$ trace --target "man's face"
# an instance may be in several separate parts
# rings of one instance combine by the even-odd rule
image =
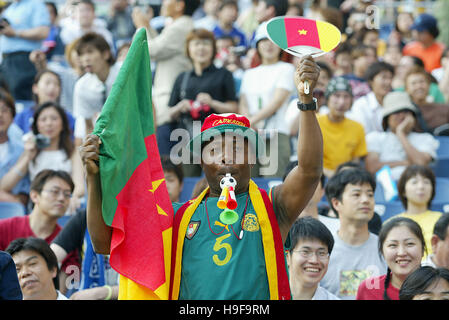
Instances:
[[[0,133],[6,133],[13,120],[13,117],[11,109],[5,104],[5,102],[0,100]]]
[[[229,172],[237,181],[236,190],[236,194],[247,191],[251,172],[250,158],[255,156],[250,149],[248,141],[239,136],[231,134],[225,134],[220,136],[215,136],[210,142],[206,143],[202,149],[202,157],[201,164],[211,190],[211,194],[217,196],[221,194],[220,181]]]
[[[372,89],[375,94],[380,96],[383,97],[389,93],[392,89],[392,85],[393,75],[390,71],[384,70],[383,70],[376,75],[370,83]]]
[[[259,1],[256,7],[255,12],[256,18],[259,23],[266,21],[271,18],[272,13],[274,10],[274,8],[272,7],[268,8],[266,2],[264,1]]]
[[[92,7],[88,4],[83,3],[79,3],[76,8],[77,8],[77,16],[80,26],[84,28],[91,28],[95,19],[95,12]]]
[[[340,221],[356,221],[366,223],[370,221],[374,214],[374,207],[375,203],[374,198],[374,191],[369,183],[364,183],[362,184],[347,184],[343,192],[340,200],[333,198],[332,203],[339,215]]]
[[[67,210],[69,204],[72,191],[68,183],[61,179],[57,177],[50,179],[44,184],[42,191],[41,190],[40,194],[33,190],[30,192],[30,196],[36,207],[38,207],[39,211],[51,217],[59,218],[64,215]]]
[[[168,193],[169,193],[170,201],[173,202],[179,202],[179,197],[181,193],[183,185],[180,181],[174,171],[164,171],[165,180]]]
[[[57,276],[57,269],[49,270],[45,259],[37,252],[30,250],[24,250],[16,253],[12,256],[15,264],[20,286],[22,291],[24,300],[36,300],[47,299],[50,298],[44,295],[54,290],[53,278]]]
[[[317,239],[303,239],[305,240],[300,240],[292,251],[288,252],[287,259],[287,263],[290,271],[290,275],[292,283],[300,282],[305,287],[312,287],[317,286],[326,273],[328,268],[329,261],[328,246]]]
[[[434,235],[433,234],[431,242],[432,244],[432,250],[435,256],[435,261],[438,267],[441,267],[449,269],[449,225],[446,230],[446,236],[444,240],[440,239],[438,236]]]
[[[330,95],[328,100],[329,114],[331,117],[341,119],[344,117],[346,111],[347,111],[351,108],[352,102],[352,95],[350,94],[346,91],[336,91],[336,92]]]
[[[173,17],[177,15],[179,13],[180,9],[180,1],[176,0],[163,0],[162,2],[161,11],[161,15],[167,17]]]
[[[79,56],[79,60],[82,68],[84,72],[88,72],[93,73],[97,75],[102,71],[108,66],[108,60],[110,56],[110,53],[106,51],[102,52],[93,46],[89,45],[89,46],[84,47]]]

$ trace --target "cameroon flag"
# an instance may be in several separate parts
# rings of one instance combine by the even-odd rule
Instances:
[[[283,16],[272,18],[267,25],[267,32],[274,43],[284,50],[297,46],[307,46],[316,48],[326,52],[333,50],[339,43],[341,38],[341,33],[335,26],[327,22],[298,17]]]
[[[170,268],[170,260],[173,211],[166,187],[155,135],[151,95],[152,80],[146,30],[141,28],[136,34],[129,51],[95,126],[94,133],[101,138],[100,153],[100,168],[102,195],[102,210],[105,223],[113,228],[112,234],[110,258],[111,267],[120,274],[120,288],[119,299],[168,299]]]

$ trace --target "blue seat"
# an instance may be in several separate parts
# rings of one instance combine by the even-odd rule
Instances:
[[[12,202],[0,202],[0,219],[9,218],[11,217],[22,216],[26,214],[25,206],[20,203]]]
[[[437,150],[437,157],[440,158],[449,158],[449,137],[447,136],[438,136],[434,137],[440,142],[440,145],[438,149]]]
[[[442,158],[438,158],[435,162],[430,164],[429,167],[433,170],[436,177],[440,177],[449,178],[449,157],[445,158],[444,157]]]
[[[376,203],[375,208],[375,212],[377,212],[381,218],[382,222],[383,222],[396,215],[401,213],[405,211],[405,209],[400,201],[394,201],[390,202]]]

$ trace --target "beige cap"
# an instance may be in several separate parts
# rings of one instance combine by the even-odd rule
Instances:
[[[405,110],[409,110],[413,113],[415,117],[418,112],[418,110],[413,103],[408,93],[404,92],[394,91],[389,93],[384,97],[383,104],[383,110],[382,125],[384,130],[388,129],[387,128],[387,119],[389,115]]]

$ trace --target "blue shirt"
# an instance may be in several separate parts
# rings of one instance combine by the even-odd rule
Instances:
[[[247,42],[245,34],[241,31],[235,27],[233,27],[231,31],[227,32],[222,29],[221,29],[219,25],[216,25],[213,31],[215,38],[218,39],[225,36],[229,36],[233,38],[234,40],[235,46],[243,46],[247,47]]]
[[[0,250],[0,300],[22,300],[23,298],[22,292],[19,283],[15,264],[11,256],[6,252]]]
[[[12,134],[13,130],[9,131],[8,129],[8,151],[7,155],[4,159],[0,159],[0,178],[4,176],[16,163],[23,152],[23,144],[21,140],[14,134]],[[11,191],[12,194],[18,194],[23,193],[28,195],[30,187],[30,182],[27,174],[25,177],[21,179]]]
[[[21,0],[12,2],[10,6],[5,11],[2,16],[7,19],[12,28],[16,31],[25,30],[43,26],[50,26],[50,19],[48,10],[43,1],[37,0]],[[41,48],[42,40],[28,40],[22,38],[1,36],[1,46],[3,53],[9,53],[21,51],[25,51],[29,52]]]

